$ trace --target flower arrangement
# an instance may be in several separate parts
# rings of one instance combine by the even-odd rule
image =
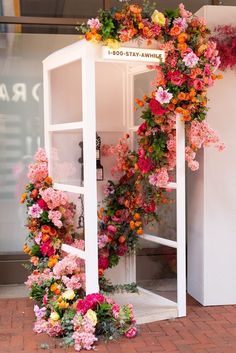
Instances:
[[[66,243],[83,250],[85,241],[79,239],[74,225],[75,205],[69,202],[66,193],[53,189],[52,179],[48,175],[47,158],[44,149],[39,149],[35,156],[35,162],[29,165],[28,177],[30,182],[26,187],[26,191],[22,194],[21,203],[26,202],[27,210],[27,226],[29,233],[24,248],[25,253],[30,254],[30,263],[28,267],[31,272],[26,282],[31,298],[38,302],[34,307],[36,319],[33,330],[37,333],[46,333],[51,336],[62,337],[67,345],[74,345],[75,350],[92,349],[98,337],[103,336],[110,339],[123,335],[130,337],[135,336],[137,331],[131,305],[120,306],[110,299],[101,294],[85,295],[85,273],[84,262],[79,257],[72,255],[67,255],[61,251],[61,244]]]
[[[221,151],[224,147],[217,134],[205,121],[207,110],[207,88],[212,86],[215,80],[221,78],[216,72],[220,62],[215,42],[209,39],[209,32],[203,19],[195,17],[180,4],[177,10],[161,13],[146,2],[144,6],[125,4],[123,10],[100,11],[98,18],[91,19],[81,28],[85,35],[86,40],[116,48],[125,42],[132,40],[145,40],[148,44],[155,39],[157,47],[165,51],[165,62],[148,67],[156,72],[152,93],[136,100],[136,109],[142,109],[140,114],[143,122],[137,130],[138,151],[130,151],[128,144],[128,135],[119,141],[118,146],[103,146],[103,154],[116,156],[117,163],[112,171],[117,177],[117,181],[109,181],[104,191],[105,197],[102,207],[98,211],[98,228],[99,268],[100,284],[106,286],[105,270],[116,265],[121,257],[134,248],[146,224],[152,221],[158,221],[157,206],[168,202],[168,184],[172,179],[172,175],[176,165],[176,116],[181,116],[186,128],[186,160],[191,171],[197,170],[199,165],[195,158],[198,149],[213,145]],[[27,226],[30,232],[23,250],[31,256],[30,275],[26,283],[30,290],[31,297],[39,302],[39,306],[35,306],[36,323],[34,328],[35,332],[45,332],[52,336],[62,336],[68,344],[74,344],[76,350],[91,349],[98,336],[113,337],[123,334],[131,338],[137,333],[131,304],[120,307],[110,299],[98,293],[86,296],[83,261],[71,255],[65,255],[61,250],[61,243],[68,243],[83,249],[84,245],[82,240],[78,240],[74,223],[75,205],[69,201],[65,193],[53,189],[52,180],[48,175],[46,154],[40,148],[35,157],[35,163],[30,165],[28,175],[30,182],[22,196],[22,202],[26,201],[28,217]]]
[[[230,25],[220,25],[222,26],[217,26],[214,30],[213,37],[212,35],[212,40],[214,40],[217,45],[217,49],[219,53],[221,60],[220,69],[224,71],[224,70],[231,69],[235,69],[236,65],[236,26]]]
[[[125,4],[122,10],[100,11],[98,17],[89,20],[86,25],[80,27],[87,41],[108,46],[115,49],[124,43],[134,40],[147,42],[147,46],[155,40],[157,48],[165,51],[165,61],[157,65],[147,66],[156,73],[152,93],[136,100],[136,109],[141,109],[140,117],[144,120],[137,130],[138,142],[138,152],[131,152],[126,141],[127,137],[121,140],[117,146],[104,146],[103,155],[116,155],[116,165],[112,168],[112,173],[120,176],[117,182],[109,181],[105,191],[104,205],[99,212],[99,275],[103,276],[104,270],[117,264],[120,256],[133,249],[147,222],[158,221],[157,205],[168,202],[168,190],[164,189],[173,178],[176,162],[176,115],[181,116],[186,128],[186,161],[192,171],[199,169],[199,162],[195,159],[198,148],[214,145],[218,150],[223,150],[224,146],[216,132],[204,121],[208,109],[206,92],[221,75],[216,74],[220,61],[215,42],[209,39],[210,32],[206,26],[205,20],[192,15],[182,4],[175,10],[162,13],[157,10],[146,1],[142,7],[136,4]]]

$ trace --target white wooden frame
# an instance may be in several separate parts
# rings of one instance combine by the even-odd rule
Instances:
[[[51,170],[50,152],[51,138],[51,134],[56,131],[71,131],[80,129],[83,130],[84,152],[84,186],[70,185],[57,183],[53,184],[56,189],[72,192],[84,195],[85,237],[85,251],[82,251],[68,245],[63,244],[62,248],[67,252],[75,254],[85,260],[86,272],[86,293],[99,292],[98,279],[98,258],[97,235],[97,201],[96,178],[96,167],[95,163],[96,157],[95,135],[96,129],[95,102],[95,62],[107,61],[102,58],[102,47],[84,41],[80,41],[49,56],[44,62],[44,101],[45,106],[44,110],[45,120],[45,145],[49,158],[49,174]],[[184,123],[181,119],[181,115],[176,115],[176,182],[167,184],[168,188],[176,189],[177,225],[177,241],[162,238],[161,236],[155,236],[148,234],[142,235],[143,239],[177,249],[177,296],[178,316],[182,316],[186,315],[186,276],[185,223],[185,134]],[[82,90],[83,122],[56,124],[51,124],[51,98],[52,88],[50,82],[50,72],[51,70],[81,59],[82,61]],[[127,130],[134,131],[139,127],[133,125],[131,118],[133,118],[133,110],[131,102],[134,100],[132,85],[130,79],[132,75],[145,72],[142,67],[141,72],[137,67],[131,73],[127,67],[126,99],[126,113],[129,118],[127,126]],[[126,267],[127,279],[131,281],[135,281],[136,266],[134,257],[130,256],[126,262]],[[89,97],[89,104],[86,98]]]

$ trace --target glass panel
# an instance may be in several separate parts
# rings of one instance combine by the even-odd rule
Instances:
[[[126,65],[122,64],[114,63],[109,63],[95,63],[96,95],[96,108],[97,130],[100,131],[124,131],[125,127],[124,106],[125,102],[124,89],[124,76]]]
[[[144,233],[149,234],[171,240],[176,240],[177,238],[176,225],[176,190],[172,190],[171,192],[166,192],[165,195],[169,200],[170,201],[166,204],[162,204],[157,208],[157,212],[159,216],[159,222],[150,223],[144,227]]]
[[[151,83],[153,82],[156,74],[155,71],[148,71],[146,72],[134,75],[133,83],[134,91],[134,100],[137,99],[142,99],[145,94],[147,95],[152,92],[154,88]],[[139,109],[134,112],[134,124],[135,126],[139,125],[144,122],[140,117],[142,109]]]
[[[21,252],[23,242],[27,232],[24,226],[26,217],[25,207],[19,204],[20,193],[22,193],[27,182],[27,174],[28,164],[31,163],[33,156],[39,146],[43,146],[43,124],[42,69],[42,60],[54,51],[78,40],[78,36],[54,35],[0,33],[0,75],[1,79],[0,86],[0,253]]]
[[[82,246],[83,242],[78,242],[81,240],[85,240],[85,234],[84,213],[84,197],[82,194],[78,194],[69,192],[66,192],[69,202],[73,203],[73,205],[71,205],[71,216],[74,212],[76,212],[74,218],[73,216],[74,223],[73,221],[74,228],[76,232],[75,237],[76,240],[77,238],[78,247],[82,250],[83,250]]]
[[[51,116],[52,114],[51,122],[54,124],[64,123],[77,122],[82,120],[82,61],[78,60],[74,62],[55,69],[50,72],[51,78]],[[70,94],[65,94],[65,92],[70,92]],[[63,104],[60,103],[63,101]]]
[[[137,280],[137,284],[141,287],[175,302],[177,301],[177,284],[176,249],[165,246],[144,240],[140,240],[140,248],[137,254],[136,258],[137,274],[136,272]]]
[[[81,186],[83,185],[83,135],[82,130],[72,130],[74,131],[56,132],[51,132],[51,154],[50,158],[52,162],[51,163],[51,175],[55,183],[70,184],[70,185]]]

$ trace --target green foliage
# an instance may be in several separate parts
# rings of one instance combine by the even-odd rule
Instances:
[[[109,38],[114,38],[116,37],[116,33],[115,28],[116,30],[115,22],[110,11],[99,10],[99,18],[101,23],[103,24],[100,31],[103,38],[105,40]]]
[[[111,254],[113,255],[109,256],[109,267],[113,267],[117,265],[119,261],[119,256],[115,254]]]
[[[35,244],[31,247],[31,252],[32,256],[40,256],[41,254],[39,245]]]
[[[176,9],[167,9],[164,11],[164,15],[168,18],[172,20],[178,17],[179,17],[179,10],[178,8]]]

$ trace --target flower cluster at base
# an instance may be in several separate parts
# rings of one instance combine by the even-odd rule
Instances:
[[[26,282],[30,292],[30,297],[39,303],[34,308],[36,319],[34,331],[38,333],[46,333],[51,336],[63,337],[65,344],[74,345],[76,350],[85,349],[91,349],[98,337],[104,336],[110,339],[122,335],[129,337],[135,336],[136,332],[135,322],[131,305],[126,305],[121,307],[110,299],[100,294],[85,295],[85,274],[84,261],[74,255],[67,255],[61,251],[61,244],[66,243],[84,251],[84,241],[78,238],[74,224],[75,220],[75,205],[69,201],[66,193],[53,189],[52,180],[48,175],[47,158],[44,149],[39,149],[35,156],[35,163],[29,165],[28,177],[31,183],[26,186],[26,191],[22,194],[21,203],[26,202],[27,210],[27,226],[29,233],[23,250],[30,255],[30,263],[28,267],[31,272]]]

